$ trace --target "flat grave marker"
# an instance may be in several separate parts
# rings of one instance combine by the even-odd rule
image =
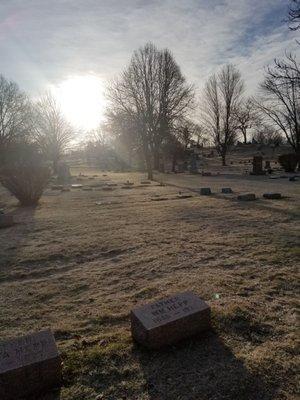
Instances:
[[[256,195],[252,193],[247,193],[249,194],[242,194],[237,197],[238,200],[241,201],[252,201],[256,200]]]
[[[263,196],[264,198],[269,199],[281,199],[282,197],[281,193],[264,193]]]
[[[161,300],[138,307],[131,311],[131,330],[133,338],[139,343],[149,348],[157,348],[175,343],[182,339],[185,339],[210,328],[210,308],[207,303],[191,292],[184,292]]]
[[[223,188],[222,187],[221,192],[225,194],[233,193],[232,189],[230,188]]]
[[[104,186],[100,189],[96,189],[98,190],[109,191],[111,191],[115,190],[115,188],[111,186]]]
[[[209,188],[200,188],[200,194],[203,195],[211,195],[211,189]]]
[[[0,399],[11,400],[31,396],[35,396],[39,399],[38,395],[61,385],[61,361],[53,334],[50,330],[44,330],[42,331],[14,339],[4,342],[0,342]]]
[[[63,185],[52,185],[51,188],[51,190],[62,190],[63,189]]]
[[[181,199],[187,199],[192,197],[194,197],[190,194],[178,193],[180,194],[177,194],[176,198]]]

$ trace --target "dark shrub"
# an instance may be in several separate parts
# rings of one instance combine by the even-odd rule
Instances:
[[[50,168],[44,164],[41,156],[37,151],[34,145],[24,144],[15,145],[6,152],[5,162],[0,170],[0,183],[13,195],[18,199],[23,206],[29,206],[36,205],[49,181],[51,174]]]
[[[296,168],[298,163],[300,160],[300,156],[295,153],[287,153],[289,154],[284,154],[279,156],[278,159],[279,162],[282,167],[284,168],[285,172],[294,172]]]

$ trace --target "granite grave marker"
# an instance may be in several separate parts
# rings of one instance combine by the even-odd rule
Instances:
[[[222,188],[221,191],[223,193],[228,194],[233,192],[231,188],[227,187],[228,188]]]
[[[135,308],[131,312],[131,330],[133,338],[139,343],[149,348],[158,348],[175,343],[180,340],[194,335],[210,328],[210,308],[207,303],[191,292],[184,292],[164,299]]]
[[[255,194],[251,193],[247,193],[249,194],[242,194],[237,197],[238,200],[241,201],[252,201],[256,200],[256,198]]]
[[[211,189],[209,188],[200,188],[200,194],[203,195],[211,195]]]
[[[61,361],[58,352],[53,334],[50,330],[45,330],[14,339],[4,342],[0,342],[0,399],[7,400],[22,398],[29,396],[36,396],[47,391],[60,385],[61,381]]]
[[[264,193],[263,196],[264,198],[269,199],[280,199],[282,198],[281,193]]]

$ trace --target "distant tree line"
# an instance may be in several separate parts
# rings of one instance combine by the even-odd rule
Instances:
[[[22,144],[24,149],[25,142],[29,146],[34,146],[43,156],[47,160],[52,163],[53,170],[56,171],[58,163],[74,137],[74,129],[67,121],[54,97],[49,93],[47,93],[35,102],[30,100],[28,96],[22,91],[21,91],[16,83],[8,80],[4,76],[0,75],[0,165],[9,162],[9,154],[11,158],[16,144]]]

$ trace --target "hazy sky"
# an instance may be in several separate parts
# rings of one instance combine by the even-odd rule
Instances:
[[[17,81],[22,88],[34,94],[41,91],[48,85],[58,85],[70,76],[88,74],[94,74],[105,80],[119,73],[128,62],[133,50],[149,41],[153,42],[159,47],[167,47],[172,51],[184,74],[190,81],[201,87],[206,78],[223,64],[229,62],[236,64],[241,70],[249,91],[254,90],[263,73],[263,67],[277,57],[283,56],[286,49],[296,51],[295,32],[290,32],[283,21],[287,13],[288,0],[0,0],[0,72],[7,77]]]

